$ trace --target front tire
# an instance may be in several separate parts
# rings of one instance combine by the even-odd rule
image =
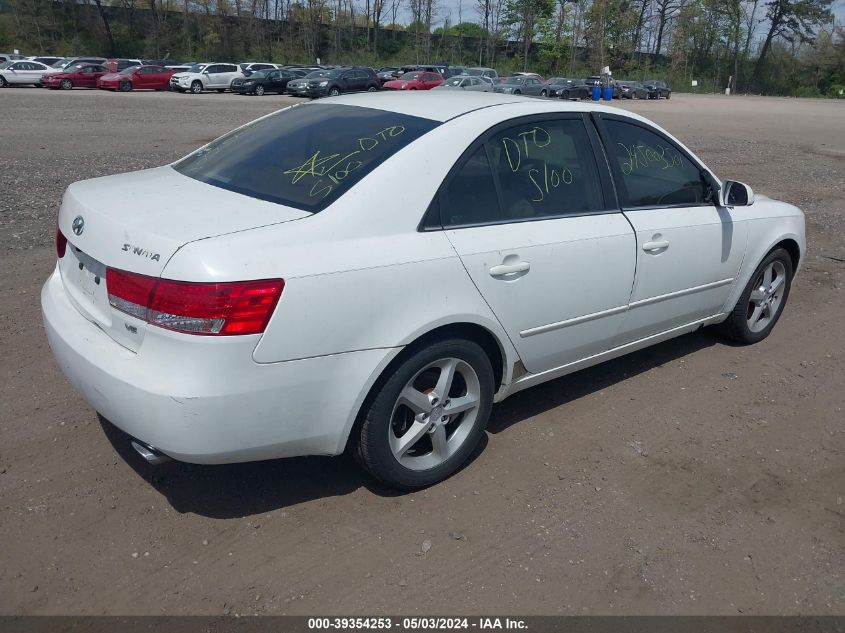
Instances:
[[[132,90],[132,86],[131,82],[127,81],[121,81],[119,85],[119,91],[124,92],[128,92]]]
[[[780,317],[789,295],[793,273],[792,258],[784,248],[777,248],[768,254],[754,272],[734,308],[725,321],[718,326],[719,333],[724,337],[734,342],[747,345],[759,342],[768,336]]]
[[[73,88],[73,86],[72,81],[68,79],[63,79],[60,84],[60,88],[63,90],[69,90]]]
[[[396,488],[411,489],[429,486],[450,476],[465,462],[483,436],[492,406],[494,379],[490,361],[483,349],[475,342],[461,339],[443,339],[411,352],[399,366],[394,369],[362,411],[360,431],[355,452],[359,461],[372,475],[386,484]]]
[[[540,94],[541,94],[541,97],[546,97],[548,96],[548,92],[546,90],[542,90]]]
[[[337,96],[339,96],[341,93],[340,89],[336,87],[333,87],[328,91],[328,95],[332,97]]]
[[[265,93],[265,88],[260,84],[256,86],[254,90],[254,94],[258,96],[263,96]]]
[[[203,87],[201,82],[198,80],[196,80],[191,83],[190,89],[191,93],[195,94],[199,94],[203,91]]]

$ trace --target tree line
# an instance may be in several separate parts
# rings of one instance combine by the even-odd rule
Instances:
[[[845,30],[833,20],[830,0],[447,0],[380,0],[0,0],[0,50],[18,49],[27,54],[80,54],[189,60],[256,60],[294,63],[352,63],[379,66],[440,61],[495,67],[502,73],[531,69],[542,74],[582,77],[609,65],[615,77],[667,79],[677,91],[724,91],[801,96],[845,96]]]

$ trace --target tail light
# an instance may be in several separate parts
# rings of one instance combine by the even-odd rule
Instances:
[[[67,239],[61,231],[57,225],[56,232],[56,249],[57,257],[60,259],[64,257],[66,252],[67,243]]]
[[[204,335],[237,335],[263,333],[284,289],[284,279],[274,279],[219,283],[198,283],[167,280],[109,268],[107,272],[107,287],[110,305],[116,309],[156,326],[184,333]]]

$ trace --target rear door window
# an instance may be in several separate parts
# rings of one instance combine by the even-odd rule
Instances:
[[[597,165],[585,127],[581,119],[557,119],[547,121],[531,122],[509,128],[494,135],[488,143],[492,162],[501,187],[504,219],[542,218],[601,211],[603,204]]]
[[[255,198],[283,204],[311,212],[320,211],[336,200],[379,165],[401,149],[439,125],[438,121],[380,110],[346,105],[324,104],[318,102],[294,107],[269,115],[225,135],[173,165],[178,172],[205,183]]]

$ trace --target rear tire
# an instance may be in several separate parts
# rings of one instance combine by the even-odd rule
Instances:
[[[755,270],[733,309],[726,320],[717,326],[718,333],[725,338],[744,345],[756,343],[766,338],[775,326],[786,304],[790,292],[793,270],[791,257],[785,249],[777,248],[768,254]]]
[[[406,358],[386,376],[382,385],[361,411],[360,433],[354,451],[356,458],[372,475],[389,486],[406,489],[422,488],[438,482],[453,474],[465,462],[483,436],[492,407],[494,377],[490,361],[483,349],[475,342],[462,339],[442,339],[409,352]]]
[[[543,97],[547,97],[548,96],[548,92],[546,90],[542,90],[540,94],[542,98]]]
[[[8,86],[8,82],[6,81],[4,77],[0,76],[0,88],[4,88]]]

